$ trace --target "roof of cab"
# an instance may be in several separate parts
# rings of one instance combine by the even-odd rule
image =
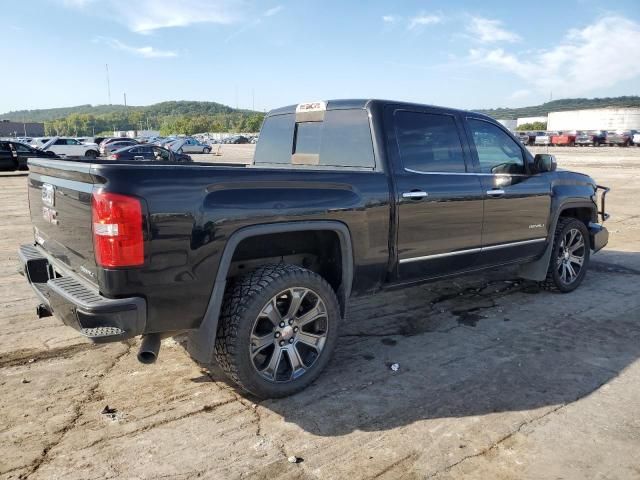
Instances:
[[[484,114],[463,110],[440,106],[401,101],[378,99],[338,99],[326,101],[326,110],[361,109],[365,109],[373,103],[386,104],[391,104],[403,106],[412,106],[427,107],[440,110],[452,112],[472,113],[476,116],[482,117],[493,120],[492,118]],[[287,114],[295,114],[298,104],[294,104],[274,109],[268,112],[267,116]]]

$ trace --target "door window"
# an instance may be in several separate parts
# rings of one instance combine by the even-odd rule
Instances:
[[[10,153],[11,151],[11,150],[8,143],[6,143],[2,142],[1,144],[0,142],[0,152],[6,153]]]
[[[33,150],[29,147],[25,145],[21,144],[17,143],[19,144],[14,144],[15,148],[16,151],[20,153],[31,153],[32,151]]]
[[[517,142],[498,127],[486,121],[474,119],[468,119],[468,122],[477,152],[481,171],[483,173],[525,174],[523,153]]]
[[[166,161],[170,160],[170,155],[168,151],[162,148],[156,147],[154,148],[153,149],[154,155],[157,160],[161,160]]]
[[[395,113],[395,124],[396,134],[401,161],[406,170],[421,173],[435,172],[454,173],[462,173],[466,171],[462,147],[454,118],[449,115],[421,113],[401,110]]]

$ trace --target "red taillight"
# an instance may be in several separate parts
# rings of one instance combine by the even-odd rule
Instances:
[[[119,194],[104,192],[94,192],[92,199],[92,214],[95,257],[98,265],[104,267],[119,267],[143,265],[144,259],[143,226],[142,209],[140,201],[135,198]]]
[[[109,156],[109,159],[112,160],[118,160],[120,156],[119,154],[113,154]]]

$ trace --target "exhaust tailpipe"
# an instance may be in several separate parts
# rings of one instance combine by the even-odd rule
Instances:
[[[40,318],[44,318],[52,316],[52,314],[48,307],[44,304],[41,304],[36,307],[36,313],[39,319]]]
[[[154,363],[157,359],[159,352],[160,345],[161,341],[161,335],[157,333],[154,333],[143,336],[142,342],[137,356],[139,362],[146,364],[150,364]]]

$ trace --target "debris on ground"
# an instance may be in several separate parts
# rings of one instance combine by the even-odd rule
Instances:
[[[399,370],[400,366],[398,363],[394,363],[390,365],[390,369],[395,372],[397,372]]]
[[[117,416],[117,409],[109,407],[107,404],[100,413],[111,420],[115,420]]]
[[[296,456],[289,456],[288,458],[288,462],[291,463],[295,463],[293,464],[299,463],[302,459]]]

